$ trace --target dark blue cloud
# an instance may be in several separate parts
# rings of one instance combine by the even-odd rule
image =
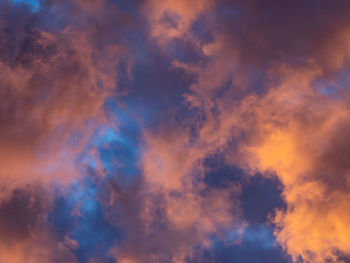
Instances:
[[[98,198],[98,185],[96,181],[88,177],[85,181],[72,185],[71,190],[67,196],[60,196],[56,199],[53,211],[49,215],[49,221],[57,235],[61,236],[62,241],[68,237],[73,240],[77,241],[78,247],[71,249],[80,262],[85,262],[91,257],[102,259],[106,262],[113,262],[111,255],[107,252],[123,239],[123,231],[106,220],[104,214],[103,207]]]
[[[218,242],[215,246],[214,253],[216,262],[225,263],[239,263],[243,262],[256,263],[268,263],[273,262],[286,263],[291,262],[290,258],[286,256],[281,247],[275,244],[275,239],[272,234],[272,230],[270,227],[258,225],[254,225],[246,228],[243,234],[242,240],[240,244],[236,244],[228,246],[222,243]]]
[[[116,226],[107,220],[105,216],[104,206],[99,197],[104,195],[103,190],[111,179],[117,179],[121,187],[127,187],[136,178],[140,176],[138,165],[140,154],[140,129],[131,110],[122,109],[115,104],[111,99],[106,102],[106,108],[113,120],[98,129],[92,137],[89,144],[80,156],[79,161],[87,164],[87,175],[84,180],[79,180],[70,186],[68,194],[58,197],[55,202],[54,210],[49,214],[49,218],[54,230],[63,240],[66,236],[78,242],[78,247],[72,250],[80,262],[85,262],[90,258],[96,258],[103,259],[103,262],[113,262],[111,256],[108,252],[124,239],[125,234],[124,230]],[[96,174],[97,164],[98,161],[102,163],[106,176],[102,177]],[[98,152],[98,156],[93,156],[89,155],[89,149],[96,148]]]
[[[261,224],[267,221],[268,215],[278,208],[285,208],[285,204],[281,196],[282,192],[282,187],[276,178],[266,179],[261,176],[257,175],[249,179],[247,183],[243,185],[243,190],[241,199],[244,218],[250,222],[255,223]]]
[[[231,263],[235,262],[264,263],[275,262],[284,263],[291,262],[291,259],[287,257],[281,247],[275,244],[275,238],[273,234],[273,225],[267,217],[277,209],[285,209],[285,204],[281,196],[282,192],[282,187],[276,178],[265,178],[260,175],[253,176],[245,174],[244,171],[234,166],[230,166],[226,165],[222,156],[218,155],[212,155],[204,161],[204,165],[208,171],[205,176],[205,182],[209,187],[222,188],[226,188],[232,183],[241,185],[242,191],[240,198],[241,206],[244,220],[248,222],[248,227],[244,230],[241,243],[228,245],[218,240],[214,241],[214,255],[209,253],[205,258],[210,262]],[[233,241],[240,236],[233,230],[231,240]]]

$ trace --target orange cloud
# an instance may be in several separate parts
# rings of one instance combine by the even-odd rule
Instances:
[[[201,47],[203,54],[209,58],[207,64],[193,65],[176,61],[173,65],[196,77],[196,81],[192,84],[190,92],[185,96],[190,105],[203,114],[205,121],[198,123],[198,142],[206,147],[202,152],[224,152],[228,163],[236,164],[252,174],[261,173],[266,176],[276,175],[284,185],[283,197],[287,204],[287,211],[279,210],[270,218],[276,225],[275,233],[277,240],[296,262],[301,258],[306,262],[339,262],[341,254],[349,254],[347,202],[350,197],[348,193],[349,182],[348,177],[349,169],[347,157],[349,141],[345,134],[348,134],[349,95],[346,89],[338,90],[339,94],[327,96],[319,86],[319,82],[329,83],[330,79],[336,77],[336,72],[348,66],[348,49],[334,49],[334,46],[347,46],[347,35],[339,32],[330,46],[319,44],[317,52],[312,53],[303,66],[293,66],[286,63],[271,63],[266,72],[269,77],[260,94],[250,89],[251,82],[239,73],[247,62],[242,62],[244,52],[238,40],[233,41],[217,34],[214,42]],[[230,140],[238,140],[238,148],[229,148]],[[225,83],[232,81],[230,87],[225,89]],[[324,54],[316,56],[321,49]],[[226,51],[231,47],[231,52]],[[325,59],[331,63],[325,63]]]
[[[166,49],[172,40],[191,41],[201,59],[197,64],[174,60],[172,66],[181,69],[194,79],[184,98],[191,111],[188,118],[175,123],[170,120],[156,132],[143,130],[144,142],[140,164],[142,175],[127,191],[112,179],[105,194],[106,218],[113,223],[126,227],[127,240],[110,252],[123,263],[154,262],[183,262],[193,256],[196,246],[206,250],[210,245],[210,236],[215,235],[227,241],[229,231],[241,231],[244,226],[239,205],[240,186],[233,184],[224,189],[209,188],[204,182],[205,170],[202,162],[210,155],[219,153],[225,155],[227,163],[238,165],[251,174],[276,175],[283,184],[283,196],[288,208],[278,210],[270,217],[276,226],[275,233],[277,240],[295,261],[315,262],[340,261],[339,254],[350,254],[348,222],[349,184],[349,93],[346,86],[332,94],[323,93],[318,83],[335,83],[339,72],[348,70],[350,47],[346,19],[336,17],[344,12],[340,9],[330,15],[325,14],[326,26],[317,32],[314,27],[319,27],[321,14],[309,15],[310,7],[301,9],[297,1],[264,5],[256,1],[167,0],[163,1],[147,0],[142,10],[149,26],[149,38]],[[102,106],[106,98],[118,83],[116,67],[127,51],[113,39],[118,24],[127,20],[115,20],[122,14],[105,1],[48,1],[49,12],[61,12],[64,28],[45,31],[28,17],[23,17],[23,22],[16,24],[0,16],[0,100],[0,178],[3,189],[0,196],[0,208],[12,200],[15,190],[40,182],[45,187],[57,181],[64,184],[79,176],[80,167],[75,161],[93,131],[95,125],[106,121]],[[69,249],[76,246],[75,240],[58,241],[46,231],[45,214],[52,204],[47,204],[39,211],[34,210],[26,223],[30,228],[5,232],[12,222],[0,222],[0,230],[8,236],[15,236],[11,244],[0,244],[0,253],[4,262],[77,262]],[[230,15],[221,21],[220,12],[212,17],[213,21],[208,40],[199,41],[192,31],[193,26],[200,16],[229,7],[232,3],[236,5]],[[11,26],[16,35],[11,35]],[[57,260],[54,251],[61,257]],[[29,32],[23,24],[30,26]]]
[[[127,229],[127,241],[119,247],[113,250],[115,257],[122,262],[160,262],[165,261],[174,262],[182,262],[193,257],[195,250],[209,248],[211,244],[210,237],[215,236],[226,242],[234,242],[229,233],[236,232],[238,238],[244,226],[237,197],[241,191],[239,185],[232,184],[223,189],[210,188],[204,184],[205,170],[203,166],[203,161],[212,150],[204,144],[191,144],[188,129],[177,129],[172,130],[162,130],[158,133],[146,133],[141,165],[142,169],[142,178],[132,191],[133,195],[128,191],[123,191],[117,184],[113,183],[111,211],[119,211],[123,215],[119,221],[120,225]]]
[[[47,215],[53,208],[54,189],[64,187],[85,174],[84,165],[77,160],[89,141],[97,125],[103,124],[108,120],[102,107],[111,91],[116,89],[118,83],[117,74],[115,69],[126,53],[126,49],[118,45],[111,39],[107,39],[102,29],[97,36],[94,26],[106,27],[111,21],[102,18],[92,23],[81,10],[76,1],[71,1],[69,6],[66,1],[55,2],[48,1],[43,4],[48,14],[53,11],[59,13],[63,10],[65,22],[61,24],[60,15],[54,16],[49,23],[23,7],[8,3],[5,9],[0,8],[0,98],[2,102],[0,106],[0,178],[1,182],[0,201],[0,231],[1,235],[0,246],[1,262],[8,263],[66,262],[73,263],[78,262],[71,250],[77,245],[75,241],[67,238],[63,241],[53,232]],[[107,12],[106,6],[102,6],[100,12]],[[70,12],[71,8],[75,10],[74,18]],[[73,22],[78,18],[83,25]],[[46,23],[44,31],[42,22]]]
[[[305,262],[326,262],[327,260],[338,261],[340,253],[349,253],[349,246],[347,222],[346,203],[349,197],[347,192],[348,186],[348,168],[346,159],[336,160],[347,154],[345,149],[348,142],[345,136],[348,130],[348,124],[347,117],[349,113],[348,98],[332,100],[321,95],[313,85],[313,81],[319,76],[319,70],[313,71],[312,67],[299,70],[288,70],[283,72],[281,84],[271,90],[265,95],[254,100],[254,104],[248,104],[252,108],[244,108],[254,115],[255,125],[250,126],[252,139],[246,144],[242,144],[241,150],[246,159],[251,170],[269,174],[275,173],[284,185],[283,195],[287,205],[287,211],[279,210],[273,220],[277,227],[275,231],[277,239],[296,262],[300,256]]]
[[[115,67],[119,62],[125,50],[121,47],[112,43],[96,51],[96,36],[91,27],[68,26],[56,33],[51,33],[40,30],[40,26],[27,30],[24,23],[17,25],[5,20],[5,15],[0,23],[3,27],[0,33],[3,40],[0,44],[0,50],[8,49],[0,57],[1,100],[0,133],[0,178],[8,193],[18,187],[37,181],[48,183],[56,182],[67,183],[79,175],[79,168],[76,163],[76,159],[86,144],[97,124],[105,121],[102,109],[103,104],[110,91],[115,89],[117,82]],[[6,30],[17,26],[16,40],[12,41]],[[6,41],[11,42],[9,46]]]
[[[150,30],[150,37],[156,39],[161,44],[166,44],[169,40],[180,39],[189,37],[189,32],[193,24],[198,17],[200,15],[208,11],[212,3],[212,0],[197,0],[191,1],[179,0],[181,1],[173,0],[160,1],[150,0],[145,3],[144,12],[149,22]]]
[[[53,207],[53,199],[49,191],[45,191],[42,187],[38,186],[29,186],[20,190],[15,190],[10,194],[6,196],[6,199],[2,199],[0,205],[0,233],[2,237],[0,243],[1,262],[5,263],[40,262],[53,262],[62,261],[70,263],[76,263],[77,261],[71,250],[73,248],[70,243],[75,242],[66,237],[66,241],[60,241],[58,237],[53,233],[48,221],[47,212]]]

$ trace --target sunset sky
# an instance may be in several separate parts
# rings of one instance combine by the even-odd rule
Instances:
[[[0,263],[350,263],[350,0],[0,0]]]

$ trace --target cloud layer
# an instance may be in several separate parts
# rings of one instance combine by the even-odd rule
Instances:
[[[117,262],[121,263],[162,262],[346,262],[350,261],[349,208],[349,98],[348,79],[350,52],[350,4],[346,1],[283,1],[169,0],[111,1],[69,0],[11,1],[0,1],[0,193],[0,263],[73,262]]]

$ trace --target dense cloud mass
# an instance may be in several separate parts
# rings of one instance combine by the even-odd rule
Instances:
[[[350,262],[350,173],[350,90],[348,86],[350,67],[350,2],[341,0],[282,1],[274,0],[137,0],[131,1],[109,0],[0,0],[0,263],[123,263],[270,262],[309,263]]]

